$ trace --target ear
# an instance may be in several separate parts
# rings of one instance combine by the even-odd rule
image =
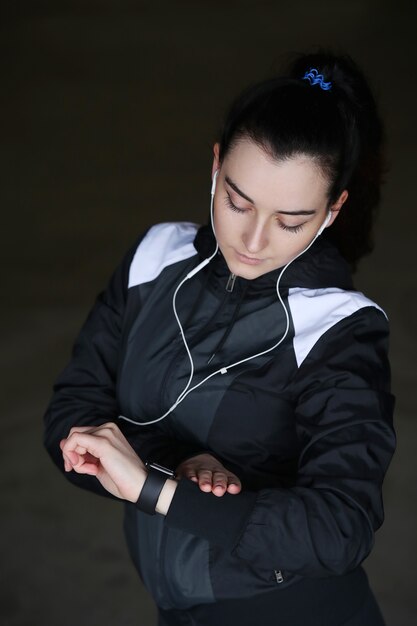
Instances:
[[[212,175],[212,179],[213,179],[215,171],[219,169],[220,168],[219,151],[219,147],[220,147],[218,142],[216,142],[213,147],[213,154]]]
[[[340,210],[347,199],[349,194],[347,190],[345,189],[340,195],[336,202],[332,205],[331,204],[330,211],[332,216],[327,226],[328,227],[329,226],[334,222],[338,215]]]

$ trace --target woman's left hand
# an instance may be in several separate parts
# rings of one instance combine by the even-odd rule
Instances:
[[[185,477],[199,484],[200,489],[205,492],[210,492],[219,497],[223,496],[227,492],[231,494],[239,494],[242,488],[240,479],[233,473],[224,467],[221,462],[212,455],[208,453],[202,453],[186,460],[180,464],[176,470],[176,475],[178,478]]]
[[[115,496],[136,503],[147,475],[145,466],[115,423],[109,422],[97,427],[73,427],[67,438],[61,440],[60,445],[64,460],[65,470],[95,476],[106,490]]]

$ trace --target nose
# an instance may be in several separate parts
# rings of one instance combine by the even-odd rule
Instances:
[[[247,230],[243,233],[242,238],[243,243],[246,249],[251,255],[255,255],[265,249],[268,243],[267,225],[260,221],[256,221],[258,222],[253,222],[248,226]]]

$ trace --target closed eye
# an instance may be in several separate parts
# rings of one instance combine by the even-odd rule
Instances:
[[[243,209],[236,206],[232,201],[228,193],[225,197],[225,201],[229,208],[234,211],[239,213],[243,213],[246,212],[246,209]]]
[[[295,234],[299,232],[303,229],[304,224],[300,224],[292,226],[287,225],[282,222],[278,219],[277,220],[279,227],[284,230]],[[235,212],[242,214],[248,211],[246,209],[240,208],[235,205],[232,201],[229,194],[226,194],[225,201],[228,207]]]
[[[286,231],[294,233],[294,234],[300,232],[303,228],[304,224],[301,224],[293,226],[289,226],[279,221],[279,224],[282,229]]]

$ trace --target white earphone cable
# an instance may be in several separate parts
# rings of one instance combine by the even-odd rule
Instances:
[[[210,210],[212,227],[216,242],[216,248],[213,254],[189,272],[179,284],[176,289],[173,296],[173,310],[190,363],[191,369],[187,384],[174,403],[162,416],[154,420],[143,422],[139,422],[125,416],[119,414],[119,418],[140,426],[146,426],[159,422],[169,415],[185,398],[189,394],[217,374],[226,374],[231,369],[248,361],[266,354],[278,347],[284,340],[288,334],[290,323],[290,316],[279,290],[279,284],[284,273],[290,265],[310,248],[322,232],[329,222],[331,217],[331,212],[329,211],[325,220],[316,234],[307,247],[300,252],[290,261],[284,266],[280,273],[276,283],[276,290],[278,299],[284,310],[286,321],[286,325],[285,330],[279,341],[271,347],[265,350],[240,360],[225,367],[220,368],[209,375],[197,384],[190,388],[191,383],[194,375],[194,364],[176,308],[176,299],[178,292],[182,285],[199,271],[212,260],[217,253],[218,249],[217,237],[215,232],[213,208],[216,183],[218,170],[214,173],[211,191],[211,201]]]

